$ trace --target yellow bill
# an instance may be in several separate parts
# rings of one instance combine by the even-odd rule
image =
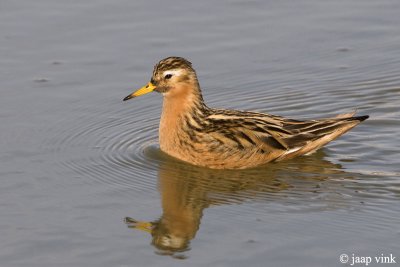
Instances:
[[[152,92],[157,87],[150,82],[145,86],[144,86],[138,90],[127,96],[122,100],[124,101],[129,100],[129,99]]]
[[[131,228],[139,230],[146,232],[151,233],[153,228],[153,224],[150,222],[143,222],[139,221],[134,224],[130,225],[127,226],[130,228]]]
[[[150,233],[151,233],[154,227],[153,223],[152,222],[142,221],[138,221],[130,217],[126,217],[125,220],[125,222],[129,228],[137,229],[143,231]]]

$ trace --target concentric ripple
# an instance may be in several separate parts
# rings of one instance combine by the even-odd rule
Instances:
[[[70,117],[60,121],[50,129],[53,137],[45,141],[44,145],[51,150],[57,162],[62,168],[57,171],[69,171],[76,177],[84,177],[87,182],[99,182],[115,188],[134,189],[141,191],[154,190],[156,181],[156,172],[158,163],[157,158],[161,153],[157,146],[157,133],[159,117],[155,116],[146,118],[132,119],[132,115],[137,111],[129,107],[129,115],[127,110],[120,111],[118,116],[112,113],[93,116],[92,114],[99,114],[95,111],[83,110],[73,110],[78,114],[85,114],[76,119]],[[149,149],[153,152],[148,154],[156,157],[150,160],[146,153]],[[145,108],[135,114],[147,114]]]

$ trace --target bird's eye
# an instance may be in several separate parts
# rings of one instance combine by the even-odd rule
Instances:
[[[167,74],[167,76],[166,74],[164,78],[166,79],[170,79],[172,76],[172,74]]]

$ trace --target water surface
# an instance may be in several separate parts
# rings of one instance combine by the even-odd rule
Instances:
[[[168,1],[22,1],[4,1],[0,5],[0,180],[0,266],[326,266],[340,266],[339,255],[378,256],[392,254],[400,259],[400,161],[399,156],[400,74],[400,3],[396,1],[247,1]],[[170,55],[187,57],[197,71],[208,106],[253,110],[297,118],[327,117],[357,109],[359,114],[369,114],[371,118],[313,155],[249,170],[235,171],[208,170],[179,162],[162,153],[157,144],[157,131],[162,99],[160,95],[152,94],[123,103],[122,98],[148,81],[155,63]]]

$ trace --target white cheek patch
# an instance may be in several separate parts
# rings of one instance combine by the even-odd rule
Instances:
[[[163,72],[163,77],[164,77],[169,74],[173,75],[174,76],[179,76],[181,75],[183,71],[178,69],[176,70],[170,70]]]

